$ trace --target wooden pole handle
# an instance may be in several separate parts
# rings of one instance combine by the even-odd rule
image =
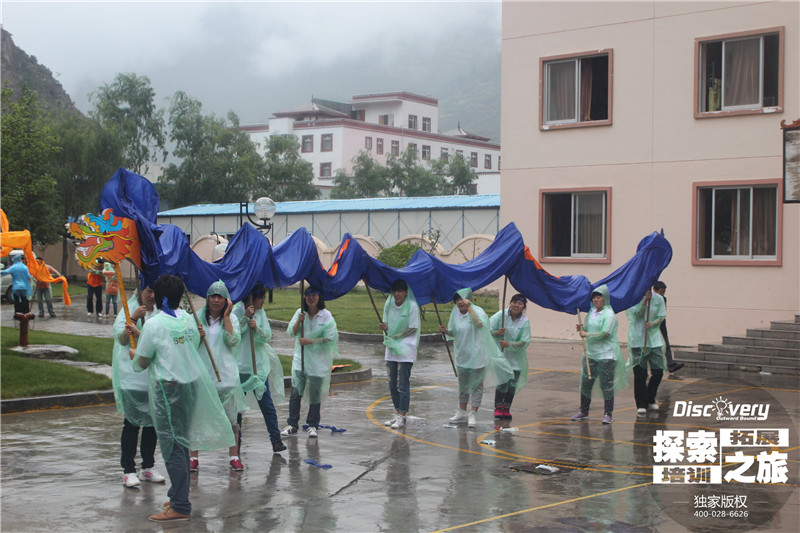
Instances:
[[[219,382],[221,382],[221,377],[211,351],[211,349],[205,336],[202,336],[201,339],[205,347],[214,371]],[[184,283],[184,297],[191,312],[195,320],[198,327],[201,327],[201,324],[189,296],[188,290],[186,288]]]
[[[589,363],[587,350],[586,345],[586,338],[581,335],[584,356],[586,364],[587,372],[589,379],[592,379],[591,371]],[[577,314],[578,322],[581,329],[584,330],[583,324],[582,322],[580,309],[578,307]]]
[[[118,263],[114,263],[115,271],[118,283],[123,309],[126,319],[126,324],[131,325],[133,324],[128,306],[128,301],[122,278],[120,266]],[[135,338],[133,334],[129,334],[131,348],[135,350],[137,346]]]
[[[451,364],[453,370],[456,377],[458,377],[457,371],[449,345],[447,341],[445,333],[441,333],[441,335],[446,347]],[[435,301],[433,301],[434,308],[436,313],[439,324],[441,326],[443,325],[438,309],[437,305]]]

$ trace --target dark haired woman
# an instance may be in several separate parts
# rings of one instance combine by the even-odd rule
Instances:
[[[527,349],[531,341],[531,329],[529,320],[525,314],[527,299],[521,294],[515,294],[511,299],[509,307],[494,314],[490,320],[490,330],[495,340],[511,366],[515,376],[507,382],[497,385],[495,393],[495,407],[494,418],[511,419],[510,409],[515,393],[519,391],[527,381],[528,365]]]
[[[326,308],[320,291],[312,287],[305,291],[302,309],[297,310],[287,328],[287,334],[296,338],[292,371],[292,387],[289,406],[288,426],[282,431],[282,435],[290,435],[298,433],[301,400],[304,396],[309,404],[309,408],[306,420],[308,437],[316,438],[320,419],[321,404],[328,395],[333,361],[337,354],[338,331],[334,318]],[[303,329],[301,337],[301,324]]]

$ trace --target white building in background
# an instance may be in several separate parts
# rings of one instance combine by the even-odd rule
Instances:
[[[301,156],[311,164],[314,174],[314,183],[321,190],[323,198],[329,198],[334,175],[338,169],[352,172],[352,160],[363,150],[367,150],[378,163],[385,164],[388,155],[400,156],[408,147],[413,147],[422,162],[448,157],[460,152],[478,173],[477,194],[498,194],[500,190],[500,145],[491,143],[489,138],[467,132],[460,127],[446,132],[439,132],[438,99],[406,92],[355,95],[349,102],[343,103],[313,98],[310,103],[284,111],[276,112],[267,124],[245,125],[239,129],[248,132],[252,140],[264,148],[270,135],[295,135],[301,145]]]

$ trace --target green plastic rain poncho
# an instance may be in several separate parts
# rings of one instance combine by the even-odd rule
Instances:
[[[171,455],[174,441],[191,450],[211,450],[231,447],[236,444],[229,419],[226,415],[207,370],[197,350],[201,338],[193,316],[177,310],[174,317],[162,312],[147,320],[143,327],[133,364],[134,369],[148,368],[150,408],[162,455],[167,460]]]
[[[517,393],[527,381],[527,376],[529,367],[527,349],[531,341],[531,329],[529,320],[524,311],[516,320],[511,319],[509,308],[504,310],[499,311],[492,316],[489,323],[490,332],[500,350],[499,341],[504,340],[510,343],[508,347],[501,351],[508,361],[513,371],[520,373],[513,385]],[[502,338],[493,334],[504,326],[505,332]]]
[[[649,313],[648,306],[644,299],[626,311],[629,324],[628,329],[628,363],[630,368],[640,363],[645,354],[640,350],[644,347],[645,329],[645,324],[648,320],[652,324],[647,333],[647,352],[653,351],[660,352],[661,356],[648,357],[653,369],[666,369],[664,354],[665,342],[659,326],[666,318],[666,304],[663,297],[656,293],[651,293],[652,297],[649,303]],[[637,349],[637,355],[635,358],[633,349]]]
[[[401,362],[415,362],[420,335],[420,319],[419,308],[410,286],[407,290],[407,295],[402,305],[396,306],[393,294],[387,298],[383,310],[382,321],[387,324],[388,329],[384,337],[383,343],[386,347],[385,360]],[[407,329],[414,329],[417,331],[401,337]]]
[[[459,374],[463,374],[460,369],[468,369],[465,373],[471,376],[470,383],[466,384],[466,389],[458,392],[473,394],[481,383],[490,387],[505,383],[513,378],[513,372],[508,361],[502,354],[491,336],[488,316],[482,308],[473,304],[472,307],[480,321],[482,327],[477,327],[473,322],[471,313],[462,314],[455,304],[449,318],[447,329],[453,336],[455,357],[455,361]],[[471,300],[472,292],[471,288],[465,288],[455,292],[463,299]],[[485,372],[474,372],[473,369],[485,369]]]
[[[264,308],[255,310],[253,317],[257,327],[253,335],[254,342],[251,347],[250,339],[252,330],[249,325],[249,320],[244,316],[245,310],[245,302],[238,302],[232,314],[238,318],[241,335],[241,340],[238,350],[238,362],[239,374],[243,376],[250,376],[240,385],[244,393],[252,391],[260,400],[266,390],[265,384],[269,379],[270,396],[274,404],[285,402],[284,377],[283,370],[279,357],[270,344],[272,337],[271,327]],[[256,366],[257,374],[253,375],[252,362],[252,346],[255,348]]]
[[[113,325],[113,336],[114,342],[112,354],[112,383],[118,415],[123,415],[133,426],[153,426],[150,410],[148,388],[148,371],[140,372],[135,372],[132,366],[129,352],[130,346],[129,336],[125,333],[126,317],[122,311],[117,317]],[[139,306],[135,292],[128,304],[130,313],[134,312]],[[155,309],[144,317],[145,322],[159,310]],[[140,318],[135,324],[137,328],[141,330],[144,321]]]
[[[304,372],[301,368],[301,361],[300,328],[295,335],[293,329],[303,309],[297,309],[287,328],[287,333],[291,336],[296,338],[292,371],[292,385],[309,404],[321,403],[328,397],[333,360],[338,356],[338,332],[336,323],[331,313],[326,309],[319,310],[315,316],[310,318],[307,313],[303,325],[303,337],[315,341],[304,347]]]
[[[239,342],[241,338],[238,319],[231,313],[230,318],[232,329],[231,333],[226,331],[223,316],[221,321],[214,321],[208,313],[209,305],[207,300],[206,304],[200,311],[198,315],[206,333],[206,341],[209,346],[221,380],[218,380],[204,343],[201,343],[198,349],[201,358],[205,364],[227,416],[232,425],[237,425],[237,414],[248,409],[240,383],[237,359]],[[219,295],[229,301],[230,296],[226,287],[222,281],[217,281],[210,286],[207,292],[207,298],[213,295]]]
[[[590,361],[592,378],[588,378],[585,358],[582,358],[582,368],[581,393],[585,396],[600,395],[593,385],[599,378],[601,395],[607,399],[612,398],[616,392],[628,386],[626,367],[622,359],[617,333],[618,329],[618,323],[610,301],[609,291],[607,285],[602,285],[594,289],[593,293],[599,293],[603,296],[605,303],[600,313],[594,308],[586,315],[584,329],[587,333],[586,340],[586,352]]]

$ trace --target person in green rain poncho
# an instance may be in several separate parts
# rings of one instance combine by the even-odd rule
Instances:
[[[133,368],[138,371],[148,369],[150,410],[171,485],[168,494],[170,500],[160,513],[150,516],[150,520],[158,522],[190,520],[192,508],[189,499],[189,449],[210,450],[230,447],[235,444],[228,419],[197,348],[201,340],[200,333],[192,316],[178,309],[184,290],[182,279],[171,275],[162,275],[154,284],[156,304],[160,312],[144,323],[136,350],[131,349]]]
[[[386,300],[383,311],[382,320],[378,327],[384,332],[385,357],[391,396],[396,415],[387,421],[383,425],[396,429],[404,427],[410,402],[410,374],[416,359],[420,333],[420,323],[419,308],[413,293],[404,280],[398,279],[392,283],[392,293]]]
[[[472,292],[471,288],[464,288],[457,291],[453,298],[454,306],[451,312],[447,326],[440,325],[438,330],[454,340],[455,362],[458,376],[459,410],[448,420],[454,423],[467,422],[468,428],[477,426],[476,414],[481,403],[484,385],[493,386],[508,382],[514,375],[508,361],[501,353],[490,333],[488,316],[482,308],[471,303]],[[467,411],[468,404],[472,408]]]
[[[201,336],[204,335],[219,373],[220,379],[216,376],[205,342],[199,346],[199,352],[213,383],[231,426],[237,444],[229,448],[230,466],[233,471],[242,471],[244,467],[239,457],[238,443],[239,427],[237,419],[243,411],[248,409],[240,384],[237,361],[238,347],[241,338],[238,319],[232,315],[233,307],[228,289],[220,279],[209,286],[205,305],[198,314],[201,324],[199,328]],[[190,453],[190,470],[197,470],[199,465],[199,452],[193,449]]]
[[[636,305],[630,308],[625,312],[629,322],[628,333],[628,355],[630,363],[633,367],[634,381],[634,393],[638,415],[646,415],[647,409],[658,410],[656,395],[666,366],[665,361],[665,342],[659,326],[667,317],[665,299],[659,294],[648,289],[642,300]],[[649,365],[651,375],[649,381],[647,374]]]
[[[270,344],[272,335],[270,323],[263,307],[266,299],[267,289],[262,283],[257,282],[246,300],[238,303],[234,308],[233,314],[238,320],[242,338],[238,350],[238,364],[241,387],[244,393],[252,392],[255,396],[264,420],[274,453],[286,450],[281,434],[275,403],[282,403],[285,399],[283,370],[277,354]],[[242,418],[239,413],[239,445],[241,448]],[[253,372],[253,361],[255,357],[256,373]]]
[[[611,304],[608,287],[602,284],[591,293],[592,310],[587,314],[583,329],[579,323],[575,328],[586,341],[586,356],[582,358],[582,368],[580,388],[580,411],[570,419],[574,421],[586,420],[588,416],[595,382],[599,381],[604,401],[604,413],[602,424],[611,424],[614,405],[615,392],[627,386],[627,372],[622,360],[618,337],[617,338],[618,323]],[[587,359],[588,355],[588,367],[591,377],[587,373]]]
[[[512,296],[509,307],[494,314],[490,320],[490,330],[500,349],[507,359],[514,373],[512,379],[497,386],[495,394],[495,418],[504,419],[511,419],[510,409],[515,393],[519,391],[527,381],[528,367],[527,349],[531,341],[531,329],[529,320],[525,313],[527,301],[523,295],[518,293]]]
[[[298,432],[301,400],[303,396],[310,405],[306,419],[308,437],[316,438],[320,419],[321,404],[328,395],[333,361],[338,353],[338,330],[333,316],[325,307],[325,303],[319,290],[312,287],[305,291],[302,308],[296,311],[287,328],[287,334],[296,338],[292,371],[292,387],[289,404],[288,426],[282,431],[282,435],[292,435]]]
[[[135,457],[141,427],[141,443],[139,448],[142,460],[141,467],[142,478],[146,481],[162,483],[167,479],[154,469],[155,460],[154,455],[157,443],[157,436],[150,413],[148,387],[148,372],[135,372],[131,364],[130,349],[130,335],[138,338],[144,323],[157,313],[154,292],[149,286],[138,292],[128,301],[132,323],[127,325],[125,313],[119,313],[113,325],[112,382],[117,410],[124,418],[120,440],[121,446],[121,456],[120,463],[123,470],[123,484],[127,487],[137,487],[142,483],[136,473]]]

